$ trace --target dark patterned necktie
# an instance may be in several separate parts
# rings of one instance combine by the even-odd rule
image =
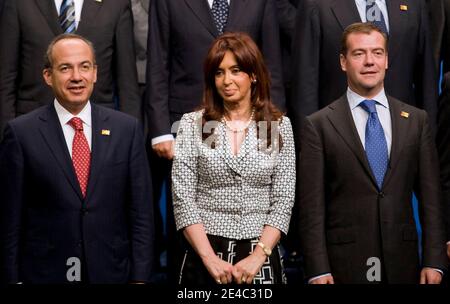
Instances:
[[[370,22],[377,26],[377,27],[387,35],[388,35],[388,32],[384,17],[379,7],[376,3],[375,0],[367,0],[366,3],[366,16],[367,22]]]
[[[217,30],[218,30],[219,35],[223,33],[223,30],[227,22],[229,9],[228,0],[214,0],[212,6],[211,10]]]
[[[376,180],[379,190],[383,189],[382,188],[384,177],[387,170],[388,162],[388,151],[387,144],[383,128],[379,120],[375,105],[377,101],[373,100],[364,100],[359,104],[369,115],[366,125],[365,134],[365,149],[368,161],[370,165],[373,174]]]
[[[60,9],[59,22],[61,26],[64,33],[71,33],[75,32],[75,11],[74,0],[63,0]]]

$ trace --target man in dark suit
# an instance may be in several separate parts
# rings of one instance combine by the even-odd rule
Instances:
[[[306,274],[310,283],[439,283],[447,264],[445,253],[445,235],[440,194],[438,157],[426,112],[384,94],[384,78],[388,63],[386,35],[372,23],[357,23],[349,26],[344,32],[340,58],[341,68],[347,74],[348,86],[347,93],[323,109],[305,118],[302,134],[299,170],[300,216],[299,220],[302,248],[304,253]],[[417,236],[411,203],[413,192],[418,196],[423,232],[423,257],[419,263]]]
[[[52,39],[59,34],[64,33],[58,17],[59,13],[64,14],[60,7],[68,0],[42,0],[38,1],[20,0],[6,0],[0,21],[0,131],[8,121],[22,114],[27,113],[45,104],[51,103],[54,97],[51,90],[44,83],[41,76],[44,54],[47,46]],[[141,119],[142,111],[142,105],[137,85],[132,22],[132,17],[129,0],[102,1],[88,0],[82,1],[74,0],[74,6],[73,17],[76,25],[67,29],[88,38],[95,46],[97,54],[99,80],[91,98],[91,102],[108,107],[117,109]]]
[[[54,102],[8,122],[0,148],[1,238],[1,280],[7,283],[57,283],[72,282],[93,283],[123,283],[148,281],[151,273],[153,245],[153,218],[150,177],[141,127],[137,119],[125,114],[91,103],[90,99],[97,76],[97,68],[92,44],[80,35],[65,34],[56,37],[48,48],[45,68],[43,73],[45,81],[52,89],[56,97]]]
[[[154,149],[160,157],[171,159],[173,155],[172,138],[172,123],[179,120],[183,114],[192,111],[201,104],[202,98],[203,79],[202,66],[208,50],[214,39],[223,32],[232,31],[242,31],[248,33],[257,43],[261,49],[271,73],[272,87],[272,98],[277,105],[283,108],[285,102],[282,75],[280,45],[275,0],[210,0],[206,1],[188,0],[154,0],[155,8],[151,11],[149,39],[149,60],[147,74],[149,92],[146,105],[149,118],[150,132]],[[222,2],[227,8],[225,21],[219,25],[214,22],[213,11],[216,3]]]
[[[442,195],[446,211],[444,214],[447,222],[447,255],[450,260],[450,71],[444,75],[443,81],[442,92],[440,98],[439,107],[438,122],[437,145],[440,158],[440,167],[442,191]],[[446,281],[450,284],[448,277]]]
[[[299,128],[302,116],[311,114],[327,105],[344,93],[346,88],[346,79],[339,66],[338,57],[342,31],[350,24],[367,20],[366,11],[366,6],[369,2],[373,4],[375,0],[343,0],[339,1],[331,0],[303,0],[298,11],[296,33],[294,38],[292,92],[291,104],[287,108],[293,119],[293,123]],[[407,103],[426,110],[430,117],[430,122],[433,128],[436,120],[438,91],[437,78],[431,48],[428,21],[428,13],[423,0],[410,0],[406,2],[401,0],[376,0],[375,4],[383,19],[389,38],[389,47],[390,58],[388,71],[386,75],[386,90],[388,94]]]

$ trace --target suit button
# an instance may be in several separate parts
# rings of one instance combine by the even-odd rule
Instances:
[[[383,192],[379,192],[379,196],[380,198],[384,198],[385,194]]]
[[[242,179],[243,178],[239,175],[236,175],[235,178],[237,181],[241,181]]]
[[[87,208],[83,208],[81,209],[81,213],[84,217],[84,215],[88,214],[88,209]]]
[[[78,247],[82,247],[82,242],[80,239],[77,244]]]

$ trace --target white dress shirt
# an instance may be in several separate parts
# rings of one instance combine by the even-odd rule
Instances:
[[[380,10],[383,15],[386,25],[387,30],[389,33],[389,21],[387,9],[386,2],[385,0],[375,0],[376,4],[380,9]],[[366,14],[366,6],[367,0],[355,0],[356,5],[362,22],[366,22],[367,21]]]
[[[67,147],[71,157],[72,157],[72,149],[73,139],[75,135],[75,131],[72,126],[68,123],[73,117],[77,117],[81,119],[83,123],[83,131],[88,143],[90,150],[92,150],[92,125],[91,110],[91,106],[89,100],[81,112],[77,115],[72,114],[59,104],[59,103],[55,98],[54,102],[54,106],[59,120],[62,128]]]
[[[75,12],[75,26],[77,29],[81,18],[81,13],[84,0],[74,0]],[[58,16],[60,13],[60,8],[63,1],[64,0],[54,0],[54,1],[57,11]]]
[[[209,3],[210,8],[212,8],[212,5],[214,0],[208,0],[208,5]],[[228,2],[228,5],[230,5],[230,2],[231,0],[226,1]]]

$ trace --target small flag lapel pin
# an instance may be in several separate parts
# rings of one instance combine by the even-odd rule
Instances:
[[[102,131],[101,129],[101,134],[107,136],[111,135],[110,134],[110,130],[104,129]]]
[[[402,117],[407,118],[409,117],[409,113],[404,111],[402,111],[401,114]]]
[[[96,2],[101,3],[103,1],[101,0],[95,0]]]
[[[406,5],[400,5],[400,10],[403,11],[407,11],[408,10],[408,6]]]

